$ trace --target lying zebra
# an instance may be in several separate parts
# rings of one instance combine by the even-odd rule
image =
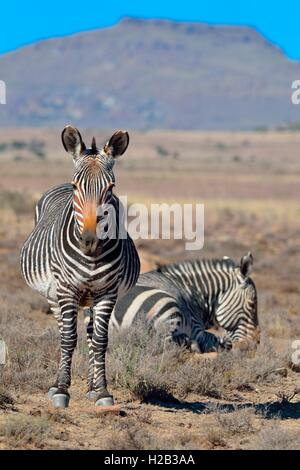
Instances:
[[[249,253],[242,257],[240,264],[236,265],[231,259],[191,261],[186,261],[176,264],[167,265],[150,272],[140,275],[138,282],[127,294],[119,299],[115,307],[112,317],[113,326],[119,328],[127,327],[138,318],[145,317],[155,329],[166,328],[169,335],[177,344],[188,347],[197,352],[208,352],[231,348],[235,343],[247,340],[259,341],[259,332],[257,312],[257,295],[255,285],[249,276],[253,263],[253,256]],[[206,330],[213,326],[222,327],[226,332],[223,337],[217,336]]]

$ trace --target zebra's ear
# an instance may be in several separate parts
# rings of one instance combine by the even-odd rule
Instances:
[[[82,153],[86,148],[84,143],[83,142],[80,132],[75,128],[69,125],[64,128],[64,129],[62,133],[62,142],[65,149],[68,153],[72,154],[72,155],[75,159],[81,155]]]
[[[249,251],[246,255],[241,258],[240,267],[241,272],[244,277],[248,277],[250,274],[252,270],[253,262],[253,257],[251,253]]]
[[[104,147],[104,150],[106,154],[113,157],[114,158],[116,158],[124,154],[129,144],[129,135],[127,131],[124,131],[120,130],[116,132],[115,132],[110,139],[106,144]]]

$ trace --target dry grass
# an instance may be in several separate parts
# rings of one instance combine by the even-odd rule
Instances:
[[[170,363],[174,367],[183,360],[184,352],[172,344],[166,343],[163,339],[162,335],[150,331],[145,322],[140,321],[129,329],[118,332],[112,332],[109,351],[108,362],[108,368],[110,379],[115,387],[123,390],[129,392],[132,398],[137,398],[143,401],[155,400],[169,400],[171,396],[170,383]]]
[[[6,437],[11,447],[18,448],[22,448],[25,446],[32,445],[38,448],[43,448],[46,441],[51,432],[51,429],[48,421],[42,418],[38,417],[18,415],[12,415],[7,417],[5,422],[0,428],[0,436]]]
[[[217,448],[226,448],[227,446],[226,434],[223,429],[218,426],[214,425],[216,426],[211,426],[205,431],[204,435],[209,447],[212,449]]]
[[[255,353],[252,351],[236,351],[228,352],[211,359],[202,359],[200,356],[199,361],[189,361],[179,366],[175,374],[175,387],[179,396],[184,398],[191,393],[209,396],[217,398],[226,397],[235,391],[246,389],[251,384],[271,382],[277,379],[277,375],[272,372],[284,364],[282,358],[277,355],[271,346],[267,343],[262,342]]]
[[[139,420],[130,418],[123,423],[121,433],[117,438],[110,439],[107,443],[107,449],[110,450],[162,450],[171,449],[177,450],[192,449],[193,447],[191,437],[183,432],[176,436],[176,440],[175,437],[158,435],[148,428],[150,427],[146,425],[141,426]]]
[[[215,419],[217,424],[222,428],[224,432],[232,436],[238,434],[248,434],[254,432],[254,426],[255,408],[241,408],[234,411],[229,412],[219,411],[216,409]]]
[[[1,383],[0,385],[0,410],[6,410],[11,409],[14,404],[14,400],[10,393],[6,391],[4,386]]]
[[[271,337],[280,339],[285,338],[289,339],[294,338],[300,338],[300,324],[297,317],[289,314],[288,308],[284,309],[280,308],[276,307],[273,307],[272,316],[267,314],[262,316],[262,326],[268,333]]]
[[[55,376],[59,357],[59,337],[57,329],[49,328],[41,331],[37,326],[29,322],[24,325],[23,318],[12,315],[6,319],[11,321],[3,322],[3,316],[0,327],[5,333],[5,340],[8,350],[8,362],[4,370],[1,378],[3,385],[9,389],[16,390],[25,390],[29,391],[44,390],[48,387]]]
[[[109,343],[108,364],[109,381],[113,387],[126,393],[128,397],[145,401],[171,401],[175,398],[183,399],[192,394],[218,398],[226,397],[235,392],[257,384],[273,383],[278,379],[278,369],[286,367],[286,357],[277,353],[265,337],[256,352],[252,350],[227,352],[212,359],[194,356],[173,344],[165,342],[160,334],[150,332],[143,322],[139,322],[127,330],[120,332],[112,332]],[[2,384],[9,390],[46,391],[56,375],[59,358],[59,335],[57,327],[40,328],[36,323],[29,321],[24,322],[22,317],[10,311],[0,317],[0,333],[3,332],[8,350],[8,363],[2,372]],[[79,329],[79,340],[73,363],[73,377],[85,378],[87,373],[88,353],[84,330],[81,325]]]
[[[1,190],[0,193],[1,206],[1,210],[9,210],[13,211],[16,215],[27,214],[32,214],[34,207],[34,200],[30,194],[25,194],[20,192],[9,190]]]
[[[286,429],[276,420],[265,424],[256,437],[249,446],[249,448],[259,450],[300,450],[300,438],[298,429]]]
[[[111,439],[107,444],[107,448],[110,450],[138,450],[153,449],[157,449],[156,442],[145,428],[140,426],[136,421],[132,420],[127,420],[122,427],[121,435],[116,438]]]
[[[212,359],[193,356],[185,351],[171,344],[164,344],[162,337],[154,332],[149,333],[146,325],[140,322],[124,332],[112,335],[110,346],[109,361],[109,368],[110,378],[115,387],[130,392],[131,397],[146,401],[156,400],[167,401],[172,400],[172,395],[180,399],[185,398],[190,394],[195,394],[217,398],[226,397],[236,391],[244,389],[254,384],[272,383],[278,379],[278,369],[285,367],[286,359],[284,355],[278,355],[265,337],[257,350],[235,351],[222,354]]]

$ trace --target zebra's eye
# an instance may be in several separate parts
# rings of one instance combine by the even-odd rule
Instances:
[[[111,198],[112,194],[112,188],[109,188],[106,193],[106,197],[107,199]]]

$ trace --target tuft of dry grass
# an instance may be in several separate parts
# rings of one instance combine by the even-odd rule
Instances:
[[[156,447],[151,436],[144,426],[142,427],[134,420],[131,419],[126,421],[122,427],[122,433],[118,435],[118,437],[110,439],[107,443],[107,449],[112,450],[137,450],[156,449]]]
[[[114,386],[128,392],[131,397],[137,398],[142,401],[157,400],[168,400],[172,399],[170,384],[171,384],[170,375],[173,369],[183,360],[184,352],[174,345],[163,340],[162,336],[154,331],[150,331],[145,322],[141,321],[133,325],[128,329],[118,332],[112,331],[109,350],[108,361],[108,370],[110,379]]]
[[[219,426],[215,424],[213,424],[204,430],[204,436],[205,440],[210,448],[213,449],[217,447],[226,448],[227,446],[226,434],[224,430]]]
[[[126,420],[122,425],[122,429],[121,434],[107,441],[106,448],[108,450],[161,450],[172,449],[176,450],[193,449],[193,443],[191,438],[188,434],[183,432],[176,436],[176,439],[172,437],[151,432],[150,427],[145,424],[144,422],[142,427],[140,422],[132,417]]]
[[[254,440],[249,445],[249,449],[262,450],[300,450],[300,438],[298,430],[286,429],[276,420],[266,423],[259,432]]]
[[[241,408],[231,412],[217,412],[214,416],[217,424],[227,433],[233,435],[251,433],[254,431],[254,426],[255,408]]]
[[[210,405],[207,411],[212,418],[212,424],[204,430],[204,437],[208,444],[211,448],[220,447],[224,448],[229,446],[229,442],[233,437],[236,442],[237,437],[247,436],[255,431],[254,423],[256,412],[254,408],[246,408],[246,407],[230,409],[223,408],[219,405]]]
[[[14,400],[10,393],[6,391],[2,385],[0,385],[0,410],[4,410],[11,409],[11,408],[14,404]]]
[[[48,328],[43,332],[33,327],[22,327],[23,322],[19,319],[10,323],[10,327],[5,330],[5,339],[8,350],[8,363],[4,368],[2,376],[2,384],[8,388],[17,389],[21,388],[29,391],[44,390],[48,387],[55,376],[57,372],[57,368],[59,355],[59,345],[58,332],[53,328]]]
[[[56,409],[52,410],[47,410],[42,414],[41,415],[44,419],[51,423],[57,423],[65,425],[73,425],[77,426],[76,422],[74,421],[70,415],[60,409]]]
[[[10,446],[16,448],[32,445],[38,448],[42,448],[50,434],[51,430],[49,422],[43,418],[30,416],[18,415],[13,416],[9,416],[0,428],[0,435],[4,437],[8,438]]]
[[[183,364],[177,369],[173,378],[175,381],[174,385],[179,396],[185,397],[190,393],[205,395],[217,398],[225,397],[228,393],[245,388],[251,384],[273,382],[276,378],[276,370],[283,365],[283,358],[276,354],[271,345],[265,339],[255,352],[250,350],[240,350],[225,352],[212,359],[202,359],[200,356],[199,361],[188,361]]]

